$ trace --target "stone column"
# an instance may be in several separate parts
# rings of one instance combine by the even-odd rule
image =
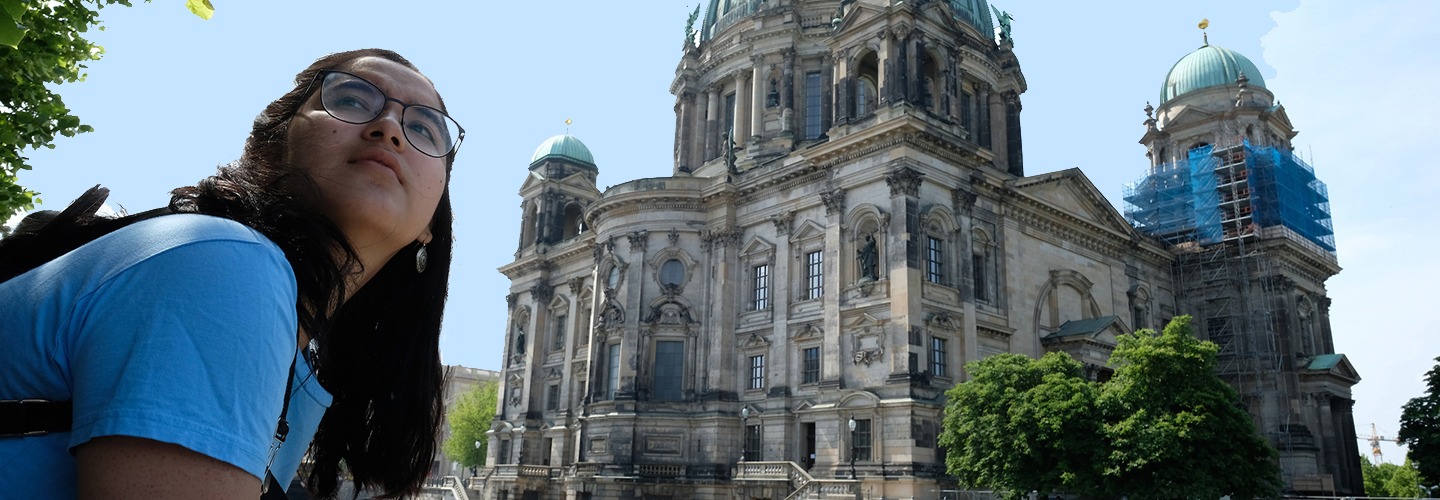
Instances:
[[[716,157],[718,149],[718,137],[721,131],[718,130],[720,125],[718,120],[719,116],[720,97],[718,88],[708,91],[707,108],[705,123],[704,140],[705,148],[702,163]]]
[[[833,54],[827,53],[822,56],[821,79],[821,92],[822,96],[821,103],[821,137],[826,137],[828,131],[832,124],[834,114],[833,90],[834,81]]]
[[[751,96],[749,109],[750,117],[749,132],[746,136],[748,144],[757,144],[764,131],[764,120],[766,77],[764,70],[764,55],[755,55],[750,58],[753,65],[751,77]]]
[[[737,71],[734,78],[736,99],[735,100],[734,119],[732,135],[735,147],[743,147],[746,141],[751,134],[750,120],[752,113],[752,92],[746,92],[755,82],[751,72]]]
[[[989,146],[994,156],[994,163],[997,168],[1008,171],[1008,160],[1005,115],[1006,117],[1005,104],[1001,96],[992,93],[988,99],[989,121],[991,141]]]
[[[709,102],[707,93],[702,92],[695,94],[690,106],[691,110],[689,124],[690,128],[686,136],[689,166],[693,171],[698,169],[705,162],[705,131],[707,124],[706,110]]]
[[[690,122],[692,120],[694,96],[691,92],[682,92],[677,100],[676,109],[676,123],[674,153],[675,168],[678,175],[681,166],[692,169],[696,166],[690,162],[689,148],[690,136],[692,129]]]
[[[894,32],[886,28],[876,35],[881,41],[877,56],[877,108],[888,106],[891,101],[891,96],[895,66],[892,58],[895,54],[895,39]]]
[[[990,84],[983,82],[977,82],[973,104],[975,116],[972,125],[978,135],[972,135],[972,142],[983,147],[989,148],[994,152],[991,140],[990,103]]]

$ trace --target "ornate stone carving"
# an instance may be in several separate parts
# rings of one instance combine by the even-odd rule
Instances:
[[[891,197],[903,194],[907,196],[918,196],[918,192],[923,174],[907,166],[902,166],[892,170],[885,175],[886,182],[890,189],[890,193]]]
[[[702,246],[707,250],[714,248],[721,248],[727,246],[739,246],[742,234],[742,230],[738,227],[733,227],[707,230],[702,237]]]
[[[585,276],[572,278],[566,282],[572,295],[579,296],[583,289],[585,281]]]
[[[632,252],[645,252],[648,242],[648,230],[639,230],[633,232],[627,236],[630,248]]]
[[[671,228],[667,235],[670,246],[678,246],[680,236],[678,230],[674,228]]]
[[[871,366],[872,362],[880,360],[883,355],[883,350],[878,348],[856,351],[853,356],[853,360],[854,364],[863,364],[867,366]]]
[[[822,201],[826,209],[826,215],[833,215],[844,212],[845,207],[845,189],[836,187],[821,193]]]
[[[795,216],[793,211],[786,211],[769,217],[775,228],[776,234],[781,236],[790,234],[793,221]]]
[[[537,282],[528,290],[536,304],[545,305],[553,298],[554,287],[548,283],[542,282]]]
[[[962,214],[970,214],[978,197],[975,193],[967,190],[957,189],[952,192],[952,202],[956,211]]]

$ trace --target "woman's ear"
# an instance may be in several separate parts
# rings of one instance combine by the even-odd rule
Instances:
[[[433,241],[433,236],[429,227],[428,226],[423,229],[421,234],[415,239],[422,244],[427,244]]]

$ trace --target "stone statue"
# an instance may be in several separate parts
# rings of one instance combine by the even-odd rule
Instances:
[[[739,174],[738,169],[736,167],[736,151],[735,142],[733,136],[733,128],[732,131],[726,132],[723,135],[723,141],[725,145],[725,160],[728,171],[733,174]]]
[[[1012,22],[1013,18],[1008,12],[1001,11],[993,6],[991,7],[1000,25],[999,30],[1000,40],[1013,42],[1011,35]]]
[[[865,236],[865,243],[857,251],[857,259],[859,266],[861,281],[872,280],[878,280],[878,274],[877,265],[878,257],[877,244],[873,233]]]
[[[526,343],[526,334],[523,325],[516,325],[515,346],[514,350],[517,354],[521,354],[525,353]]]

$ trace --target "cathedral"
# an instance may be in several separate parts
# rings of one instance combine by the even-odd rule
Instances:
[[[1078,169],[1026,175],[1020,114],[1026,82],[1013,50],[1009,16],[978,0],[709,0],[698,25],[691,25],[670,91],[675,95],[674,162],[667,176],[632,180],[601,191],[595,186],[599,165],[581,140],[564,134],[539,145],[520,188],[522,223],[515,260],[499,269],[511,280],[499,406],[489,435],[487,466],[471,485],[486,499],[612,499],[954,498],[964,488],[946,474],[940,434],[946,390],[965,380],[964,364],[997,353],[1067,352],[1086,366],[1088,376],[1104,381],[1117,334],[1163,326],[1173,315],[1192,314],[1198,335],[1221,346],[1218,373],[1237,390],[1260,431],[1278,451],[1287,493],[1363,494],[1350,394],[1359,374],[1344,356],[1334,352],[1325,281],[1339,271],[1324,184],[1290,149],[1296,131],[1254,65],[1242,55],[1208,43],[1175,63],[1140,133],[1149,171],[1125,190],[1123,215]]]

